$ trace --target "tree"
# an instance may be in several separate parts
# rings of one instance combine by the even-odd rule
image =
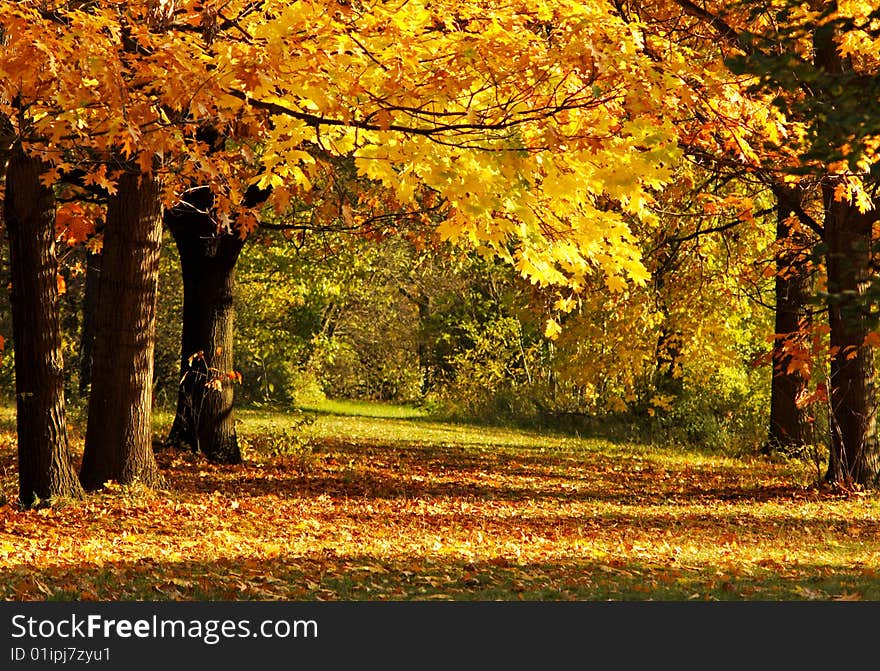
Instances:
[[[244,243],[244,237],[220,232],[210,215],[211,197],[205,188],[200,203],[193,195],[165,213],[165,222],[172,234],[179,253],[183,284],[183,307],[180,382],[176,414],[166,442],[177,447],[187,443],[195,451],[202,450],[210,460],[224,463],[240,463],[241,457],[235,427],[233,403],[235,374],[233,369],[234,287],[235,265]]]
[[[566,0],[534,6],[505,6],[488,14],[480,2],[331,5],[271,0],[262,3],[236,2],[207,10],[201,3],[99,2],[46,8],[39,2],[8,3],[0,8],[4,36],[2,109],[20,99],[48,167],[42,180],[49,185],[78,168],[86,181],[109,192],[86,447],[81,478],[92,489],[107,479],[159,481],[149,450],[149,382],[160,207],[174,207],[193,184],[211,184],[214,218],[228,234],[247,235],[260,223],[254,213],[233,214],[257,167],[260,187],[273,187],[268,207],[282,215],[320,183],[336,158],[352,159],[362,177],[381,185],[400,209],[412,208],[429,192],[448,207],[439,232],[500,256],[537,283],[569,285],[576,292],[590,274],[606,276],[611,290],[647,280],[626,216],[645,217],[654,192],[670,178],[670,165],[679,154],[662,105],[671,86],[640,46],[641,38],[602,1],[587,4]],[[357,226],[372,210],[368,203],[346,203],[339,214]],[[221,147],[207,146],[197,134],[208,123],[225,138]]]
[[[803,339],[809,336],[811,318],[808,303],[810,278],[805,255],[811,245],[805,233],[793,228],[791,202],[802,204],[803,192],[799,189],[780,184],[779,188],[787,197],[777,199],[776,215],[777,225],[776,238],[780,248],[776,255],[775,271],[775,322],[772,355],[772,373],[768,440],[764,447],[766,453],[776,450],[797,452],[810,442],[808,413],[802,402],[808,393],[809,371],[804,370],[805,361]]]
[[[115,194],[110,197],[104,232],[103,260],[98,292],[91,394],[89,401],[88,420],[80,479],[87,490],[99,489],[109,480],[125,483],[139,482],[149,487],[163,483],[152,450],[152,408],[153,354],[155,331],[155,312],[161,233],[161,214],[160,185],[157,178],[130,168],[118,178]]]
[[[678,74],[691,92],[684,94],[695,111],[695,123],[684,126],[689,145],[717,146],[790,207],[802,226],[816,234],[827,280],[830,339],[830,455],[826,480],[838,486],[876,486],[880,479],[869,333],[870,306],[865,297],[869,282],[877,156],[880,116],[863,100],[872,99],[880,88],[880,61],[875,54],[878,37],[876,9],[870,2],[750,2],[728,5],[717,2],[697,3],[687,0],[639,4],[639,11],[651,16],[648,48],[673,43],[713,62],[696,76]],[[822,191],[823,212],[816,216],[786,195],[789,186],[800,181]],[[711,29],[712,41],[706,41],[694,25]],[[677,71],[680,57],[664,59]],[[733,89],[723,81],[735,82]],[[729,96],[717,95],[726,89]]]
[[[867,211],[862,211],[848,198],[839,201],[834,189],[844,178],[829,178],[823,186],[823,195],[826,212],[824,226],[824,241],[827,246],[826,258],[830,336],[830,407],[831,451],[826,479],[834,483],[876,486],[880,477],[880,445],[878,441],[876,421],[877,410],[874,353],[868,339],[870,329],[863,298],[870,283],[872,268],[873,228],[879,213],[873,206]]]
[[[871,308],[866,296],[873,272],[874,224],[880,215],[873,197],[878,186],[876,171],[880,118],[863,100],[880,90],[880,62],[870,47],[878,37],[872,8],[866,3],[827,3],[805,6],[787,5],[779,15],[783,20],[773,29],[750,37],[761,48],[736,60],[734,66],[758,74],[761,87],[772,87],[782,92],[775,102],[789,116],[803,125],[797,148],[800,164],[793,175],[809,175],[821,189],[823,210],[820,224],[801,211],[797,215],[820,236],[826,274],[830,361],[829,396],[830,454],[826,480],[834,485],[870,487],[880,485],[880,451],[876,423],[877,402],[874,391],[874,355],[869,337]]]
[[[46,168],[39,157],[29,156],[19,142],[14,147],[6,171],[6,189],[4,201],[4,219],[9,240],[12,283],[12,298],[19,474],[19,499],[24,506],[59,497],[79,497],[83,492],[76,477],[68,444],[63,386],[63,370],[58,312],[58,279],[59,267],[55,246],[55,199],[52,190],[39,181]]]
[[[91,384],[91,374],[93,362],[93,351],[95,335],[95,316],[97,312],[97,296],[103,258],[100,250],[86,249],[85,283],[81,308],[82,314],[82,321],[80,330],[79,353],[79,370],[78,391],[81,398],[86,398]]]

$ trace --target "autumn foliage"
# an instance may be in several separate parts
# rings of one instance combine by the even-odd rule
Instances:
[[[734,425],[735,412],[761,413],[762,436],[749,451],[807,459],[832,490],[858,496],[880,484],[874,349],[877,343],[876,227],[880,117],[871,101],[879,91],[880,13],[865,0],[704,2],[688,0],[411,1],[203,0],[0,1],[0,142],[9,251],[20,504],[27,507],[93,493],[82,506],[100,516],[136,487],[187,492],[143,498],[134,516],[149,527],[196,507],[227,551],[231,520],[279,504],[290,517],[350,493],[396,501],[395,469],[404,470],[428,516],[455,515],[497,464],[478,460],[474,474],[450,456],[465,478],[447,482],[441,457],[366,444],[377,467],[339,485],[337,465],[359,445],[324,442],[319,475],[287,472],[284,461],[248,463],[235,429],[236,351],[236,268],[242,257],[300,254],[312,277],[294,276],[289,258],[271,271],[272,285],[243,306],[253,320],[274,310],[276,325],[248,343],[269,401],[270,370],[258,354],[299,328],[301,368],[326,390],[345,376],[345,355],[367,376],[376,372],[376,317],[362,307],[391,267],[401,268],[383,308],[411,316],[409,336],[390,336],[415,363],[419,404],[436,408],[487,389],[515,416],[526,389],[542,426],[593,430],[609,419],[694,434],[700,408],[712,407],[716,424]],[[514,455],[501,504],[491,495],[473,518],[546,516],[562,545],[551,547],[549,529],[534,529],[535,546],[554,553],[580,550],[571,522],[600,492],[582,489],[606,459],[531,460]],[[65,404],[63,298],[68,290],[62,259],[86,249],[101,264],[81,338],[85,423],[83,454],[70,449]],[[182,296],[176,416],[165,439],[155,438],[158,291],[165,227],[174,239],[181,270],[171,293]],[[632,496],[701,496],[716,489],[709,473],[665,489],[666,469],[647,464]],[[319,535],[327,553],[373,528],[372,502],[343,513],[369,520],[343,541]],[[153,587],[170,598],[203,593],[205,575]],[[15,534],[55,512],[22,513],[4,512]],[[804,493],[784,483],[765,496],[782,505],[800,505]],[[513,561],[500,546],[457,567]],[[343,306],[358,303],[363,324],[344,330]],[[83,534],[99,533],[72,510],[57,513]],[[618,544],[635,564],[642,541],[620,537]],[[245,553],[243,561],[274,561],[284,550]],[[753,497],[756,488],[722,482],[717,489]],[[203,478],[223,492],[197,504]],[[230,497],[235,483],[253,494],[253,506]],[[480,584],[480,568],[466,568],[464,584]],[[128,572],[140,544],[124,542]],[[479,524],[459,544],[484,542]],[[427,547],[421,526],[416,554],[445,551]],[[289,318],[270,305],[283,291]],[[553,514],[534,503],[551,490]],[[266,525],[248,517],[256,537],[265,540]],[[183,550],[173,543],[166,561],[178,561]],[[74,597],[103,598],[97,586]],[[305,517],[324,529],[324,512]],[[644,561],[660,562],[653,544]]]

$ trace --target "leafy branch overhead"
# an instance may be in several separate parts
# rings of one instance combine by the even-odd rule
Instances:
[[[385,188],[403,208],[415,206],[427,188],[450,206],[440,230],[445,237],[486,245],[511,260],[535,282],[581,284],[584,276],[598,268],[618,287],[621,279],[645,280],[625,214],[648,217],[653,190],[667,182],[677,153],[671,118],[644,102],[669,99],[669,84],[645,53],[640,32],[604,7],[572,2],[538,5],[516,3],[488,11],[478,3],[388,3],[234,2],[212,10],[198,2],[59,5],[49,11],[37,3],[19,3],[2,9],[9,50],[3,59],[5,112],[27,143],[50,167],[48,182],[76,169],[86,170],[86,181],[111,191],[121,169],[162,174],[165,204],[172,205],[190,182],[211,184],[219,223],[248,232],[260,219],[253,214],[233,216],[249,184],[273,188],[269,203],[279,214],[334,172],[332,157],[352,156],[360,174]],[[223,138],[218,148],[199,141],[199,128],[214,126]],[[23,62],[46,63],[21,75]]]

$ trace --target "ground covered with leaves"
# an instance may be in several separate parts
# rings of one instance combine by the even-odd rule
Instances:
[[[698,453],[680,447],[625,444],[525,431],[435,422],[400,409],[363,406],[364,412],[322,413],[309,425],[294,415],[242,412],[240,428],[247,460],[243,466],[217,466],[189,453],[163,451],[158,454],[168,489],[150,491],[113,485],[83,502],[23,511],[13,505],[16,479],[13,421],[4,419],[0,459],[6,503],[0,507],[0,591],[5,600],[626,600],[880,600],[880,498],[869,494],[839,494],[811,486],[815,465]]]

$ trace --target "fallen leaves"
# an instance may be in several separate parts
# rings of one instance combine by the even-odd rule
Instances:
[[[875,576],[880,565],[880,536],[876,498],[817,493],[795,484],[783,465],[715,459],[632,447],[627,454],[601,443],[583,442],[570,448],[505,443],[498,435],[491,450],[455,439],[454,426],[442,442],[319,438],[308,462],[261,455],[239,467],[216,466],[193,456],[163,451],[158,458],[172,486],[166,491],[132,490],[115,485],[80,505],[25,511],[0,505],[0,590],[5,599],[333,600],[338,599],[871,599],[880,596]],[[5,443],[0,458],[11,478],[15,452]]]

